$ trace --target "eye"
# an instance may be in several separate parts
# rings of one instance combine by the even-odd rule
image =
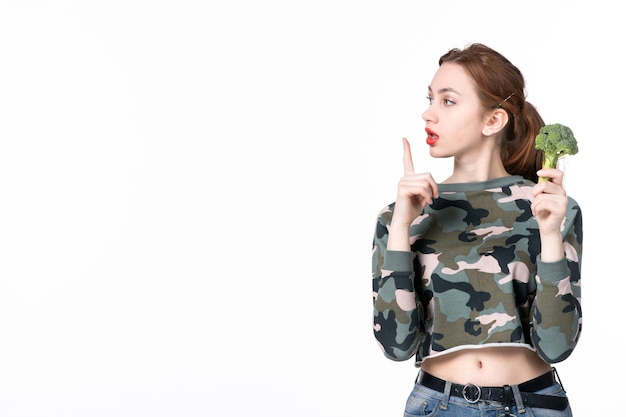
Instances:
[[[456,103],[452,100],[448,99],[444,99],[443,102],[444,105],[446,106],[450,106],[455,104]]]
[[[426,98],[428,102],[429,105],[432,105],[433,102],[433,98],[429,96],[426,97]]]

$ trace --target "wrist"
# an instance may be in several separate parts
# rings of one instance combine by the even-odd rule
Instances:
[[[562,240],[560,233],[545,235],[541,233],[541,259],[546,262],[552,262],[560,260],[564,257],[564,248]]]
[[[388,233],[387,250],[410,251],[410,240],[409,225],[400,225],[392,223],[389,228]]]

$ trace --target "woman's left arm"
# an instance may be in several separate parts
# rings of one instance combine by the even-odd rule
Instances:
[[[541,245],[541,254],[537,262],[537,293],[531,310],[531,335],[534,345],[543,360],[549,363],[556,363],[564,360],[571,354],[579,339],[582,325],[581,294],[582,227],[582,213],[576,201],[567,196],[562,186],[562,172],[555,169],[538,171],[541,176],[551,176],[551,181],[538,184],[533,189],[534,198],[532,209],[539,226]]]

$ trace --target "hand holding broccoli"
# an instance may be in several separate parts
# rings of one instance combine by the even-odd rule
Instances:
[[[578,151],[577,142],[572,131],[569,127],[559,124],[550,124],[542,127],[536,138],[535,143],[536,149],[543,151],[544,155],[543,160],[543,168],[556,168],[557,162],[559,158],[565,155],[575,155]],[[539,177],[538,182],[546,181],[550,178],[544,177]]]

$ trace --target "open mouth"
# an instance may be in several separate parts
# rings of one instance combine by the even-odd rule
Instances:
[[[426,139],[426,143],[431,146],[435,144],[438,141],[439,137],[437,134],[429,129],[426,129],[426,133],[427,135]]]

